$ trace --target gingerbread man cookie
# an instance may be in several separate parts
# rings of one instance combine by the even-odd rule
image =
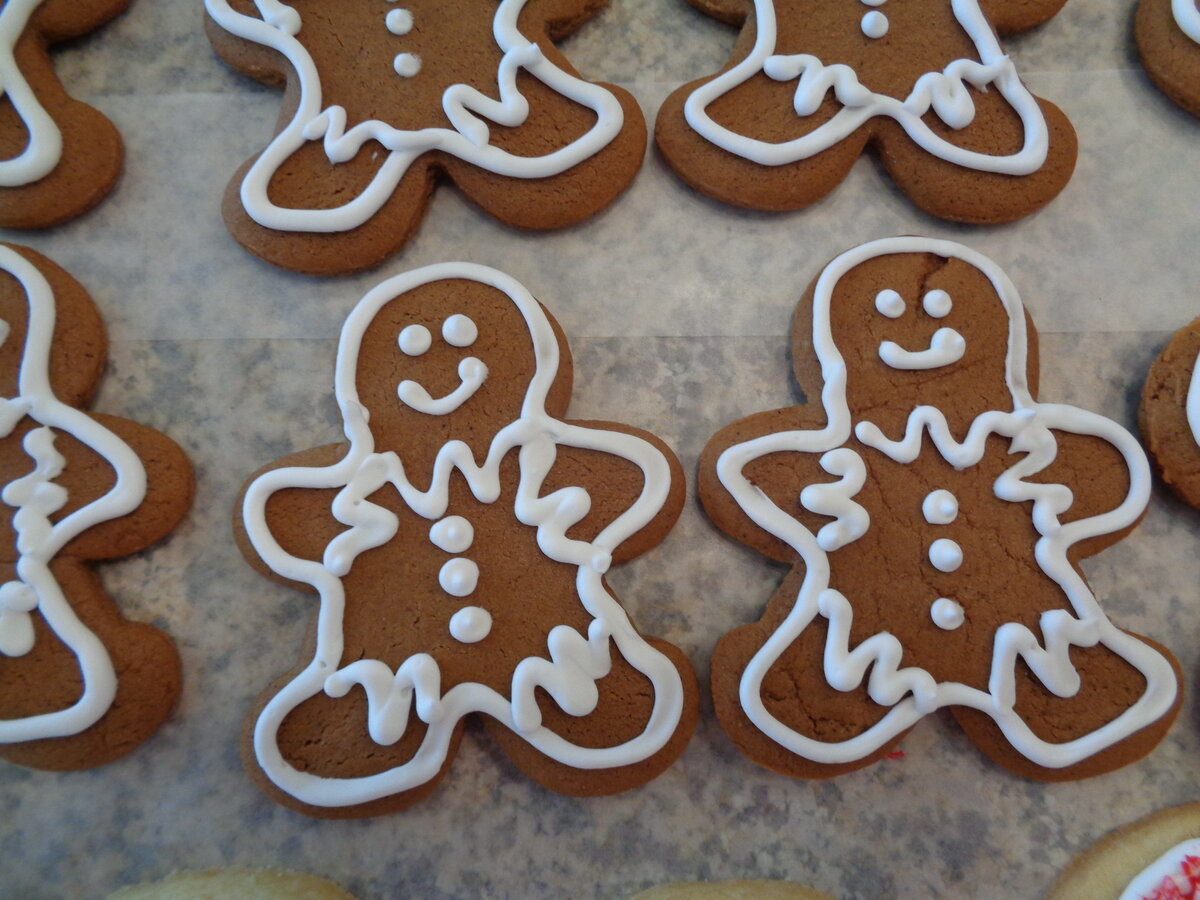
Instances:
[[[247,558],[263,572],[317,592],[321,603],[310,661],[269,688],[256,711],[247,763],[273,799],[304,812],[324,816],[368,815],[403,808],[427,796],[451,765],[466,717],[478,713],[515,765],[549,789],[577,796],[610,793],[642,784],[665,769],[682,751],[696,723],[697,697],[693,672],[678,648],[637,632],[604,579],[609,568],[660,543],[681,510],[684,482],[676,458],[656,437],[626,425],[563,420],[571,391],[571,360],[565,338],[544,308],[518,282],[492,269],[456,262],[429,267],[387,280],[365,296],[349,316],[341,335],[334,383],[348,443],[306,450],[266,467],[244,491],[239,539]]]
[[[764,766],[798,777],[825,777],[862,767],[886,755],[922,717],[946,706],[982,751],[1014,772],[1040,780],[1069,780],[1109,771],[1150,751],[1166,733],[1180,705],[1178,665],[1159,645],[1119,629],[1103,614],[1077,563],[1127,535],[1143,514],[1150,492],[1149,465],[1135,438],[1112,420],[1072,406],[1037,401],[1036,335],[1011,282],[992,261],[956,243],[915,237],[879,240],[846,252],[829,264],[797,307],[793,341],[795,370],[810,403],[748,417],[718,432],[701,455],[700,495],[712,520],[734,538],[792,567],[761,619],[723,637],[714,653],[712,686],[718,718],[742,751]]]
[[[1072,175],[1077,151],[1074,131],[1060,109],[1028,92],[993,32],[1012,33],[1043,22],[1057,11],[1063,0],[911,0],[894,4],[881,0],[802,2],[798,0],[689,0],[701,10],[743,29],[730,62],[721,73],[685,85],[667,98],[656,123],[656,141],[666,160],[689,185],[723,202],[763,210],[794,210],[814,203],[840,183],[864,149],[872,144],[895,183],[924,211],[948,220],[996,224],[1018,219],[1042,207],[1057,195]]]
[[[1194,115],[1200,116],[1200,8],[1195,0],[1140,0],[1135,21],[1135,38],[1144,67],[1153,83],[1175,102]]]
[[[1192,506],[1200,508],[1200,366],[1196,365],[1200,352],[1200,317],[1177,333],[1151,366],[1142,394],[1139,415],[1140,432],[1159,476],[1179,497]]]
[[[123,160],[123,143],[114,125],[97,110],[68,96],[54,71],[47,47],[94,31],[126,8],[130,0],[6,0],[0,8],[0,127],[0,226],[10,228],[40,228],[60,224],[90,209],[108,194],[119,176]]]
[[[232,233],[249,251],[279,266],[312,274],[335,274],[374,266],[403,245],[415,232],[438,180],[448,178],[477,205],[506,224],[533,229],[559,228],[583,220],[609,204],[631,181],[642,163],[646,141],[645,123],[636,102],[625,90],[582,80],[551,42],[568,35],[605,5],[597,0],[445,0],[373,0],[320,6],[295,0],[206,0],[214,48],[235,68],[270,84],[287,80],[286,109],[273,142],[234,176],[225,195],[224,216]]]
[[[122,619],[90,563],[130,555],[160,540],[177,524],[191,503],[192,472],[184,453],[165,435],[129,420],[84,411],[105,365],[105,335],[96,307],[78,283],[47,259],[26,248],[0,245],[0,499],[9,512],[3,519],[5,555],[0,582],[0,757],[42,769],[75,769],[98,765],[127,753],[153,733],[174,707],[180,684],[179,658],[169,638],[155,627]]]

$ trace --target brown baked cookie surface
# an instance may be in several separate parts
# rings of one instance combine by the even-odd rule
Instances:
[[[724,202],[757,210],[793,210],[813,204],[838,185],[867,146],[873,148],[899,188],[922,210],[944,219],[974,223],[1005,223],[1035,212],[1057,195],[1073,173],[1077,150],[1075,131],[1059,108],[1028,93],[994,35],[1025,30],[1053,16],[1063,0],[967,2],[951,4],[942,0],[813,3],[800,0],[690,0],[699,9],[742,29],[729,63],[718,74],[683,85],[666,100],[656,121],[655,140],[667,163],[693,188]]]
[[[193,488],[192,468],[182,450],[165,435],[129,420],[85,411],[104,367],[106,340],[100,316],[86,291],[62,269],[28,248],[0,245],[0,499],[8,514],[0,518],[0,546],[6,548],[0,564],[0,757],[31,767],[60,770],[94,767],[126,754],[152,734],[172,711],[180,689],[180,663],[172,641],[156,627],[123,619],[92,568],[93,562],[131,555],[167,536],[190,506]]]
[[[645,122],[635,99],[621,88],[584,81],[553,45],[603,8],[605,0],[366,0],[360,3],[323,4],[307,0],[206,0],[210,38],[216,51],[234,68],[269,84],[286,84],[283,109],[272,144],[237,171],[226,192],[222,210],[231,233],[250,252],[280,267],[322,276],[373,267],[405,244],[417,229],[437,182],[448,179],[481,208],[509,226],[547,230],[577,223],[604,208],[631,182],[641,164],[646,144]]]
[[[1200,317],[1178,331],[1151,366],[1143,389],[1139,411],[1139,426],[1142,437],[1158,475],[1189,505],[1200,508],[1200,388],[1197,382],[1196,362],[1200,352]]]
[[[1046,896],[1046,900],[1183,900],[1195,897],[1200,886],[1200,802],[1165,809],[1111,832],[1079,855],[1059,877]]]
[[[959,244],[914,236],[875,241],[846,252],[830,263],[800,301],[794,320],[792,361],[807,404],[749,416],[717,432],[700,457],[699,494],[709,516],[728,535],[791,567],[760,620],[723,636],[714,653],[712,687],[717,716],[740,750],[761,765],[792,776],[822,778],[859,768],[885,756],[923,716],[945,706],[984,753],[1021,776],[1050,781],[1087,777],[1124,765],[1149,752],[1168,730],[1180,705],[1178,663],[1159,645],[1119,629],[1103,614],[1077,564],[1126,535],[1141,518],[1150,494],[1149,466],[1135,438],[1111,420],[1075,407],[1037,401],[1037,336],[1012,284],[995,263]]]
[[[494,269],[453,262],[391,278],[367,294],[350,314],[342,333],[334,382],[348,443],[305,450],[265,467],[246,487],[236,530],[245,556],[264,574],[319,594],[320,612],[309,639],[310,660],[265,691],[249,722],[245,755],[253,775],[273,799],[308,814],[330,817],[369,815],[403,808],[426,797],[450,768],[466,718],[480,713],[496,741],[518,768],[552,791],[583,796],[617,792],[642,784],[663,771],[682,751],[695,725],[698,705],[694,673],[678,647],[638,633],[604,579],[609,567],[642,554],[663,539],[681,511],[684,481],[676,457],[657,437],[624,424],[564,419],[572,384],[571,356],[558,324],[521,285]]]
[[[121,173],[124,145],[114,125],[96,109],[68,96],[54,71],[48,47],[87,34],[109,21],[127,7],[130,0],[6,0],[0,8],[0,44],[9,49],[0,51],[0,191],[0,228],[40,228],[58,225],[87,211],[107,195]]]
[[[1135,39],[1144,66],[1153,83],[1175,102],[1194,115],[1200,116],[1200,9],[1194,0],[1140,0],[1135,19]]]

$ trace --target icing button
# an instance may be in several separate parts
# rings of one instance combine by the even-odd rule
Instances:
[[[399,53],[394,60],[394,68],[397,74],[406,78],[415,76],[419,72],[421,65],[420,59],[417,55],[410,53]]]
[[[929,559],[932,565],[940,571],[947,573],[952,573],[960,567],[963,561],[963,555],[961,547],[954,541],[944,538],[933,541],[929,549]]]
[[[961,605],[951,599],[942,597],[935,600],[930,609],[931,617],[935,625],[944,630],[950,631],[958,628],[965,622],[965,614]]]
[[[430,529],[429,538],[432,543],[443,551],[456,554],[465,552],[472,545],[474,536],[473,528],[469,521],[460,516],[449,516],[438,521]]]
[[[868,37],[872,39],[877,39],[882,37],[887,33],[889,26],[889,22],[886,16],[881,12],[877,10],[871,10],[862,17],[861,26],[863,33]]]
[[[439,584],[446,593],[456,597],[466,597],[474,591],[478,583],[479,571],[477,564],[472,560],[460,557],[448,561],[440,569],[438,578]]]
[[[471,606],[457,610],[450,619],[449,630],[452,637],[462,643],[475,643],[485,638],[490,632],[492,625],[492,616],[482,607]]]
[[[393,9],[387,13],[385,20],[386,28],[394,35],[400,36],[408,34],[413,29],[413,18],[411,12],[405,9]]]
[[[931,492],[926,496],[922,504],[922,513],[927,523],[935,525],[949,525],[956,519],[959,509],[957,499],[949,490],[939,489]]]

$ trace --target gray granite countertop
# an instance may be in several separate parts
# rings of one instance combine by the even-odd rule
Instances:
[[[1200,126],[1151,88],[1132,51],[1130,2],[1072,0],[1048,25],[1005,44],[1033,89],[1063,107],[1079,131],[1081,153],[1075,179],[1046,211],[1008,227],[969,229],[920,215],[867,158],[829,198],[811,210],[778,216],[735,210],[697,196],[650,154],[634,187],[595,221],[555,234],[517,234],[484,217],[450,188],[439,189],[417,240],[376,272],[319,281],[277,271],[248,257],[225,232],[217,206],[228,176],[270,136],[279,96],[225,69],[207,47],[199,0],[137,0],[119,21],[55,57],[69,90],[109,114],[127,139],[127,173],[112,196],[84,219],[47,233],[3,235],[49,254],[89,288],[110,326],[112,363],[95,407],[164,429],[188,450],[199,474],[196,506],[180,530],[152,552],[101,568],[104,581],[128,617],[152,621],[177,639],[187,678],[180,707],[160,733],[128,757],[95,771],[56,775],[0,764],[0,895],[23,898],[103,896],[117,886],[181,869],[238,864],[302,869],[331,877],[362,897],[623,897],[660,880],[762,877],[794,878],[842,898],[1039,897],[1072,856],[1109,829],[1169,804],[1200,799],[1200,731],[1191,691],[1200,657],[1200,515],[1157,488],[1146,520],[1133,535],[1084,565],[1098,597],[1118,624],[1167,643],[1182,663],[1189,693],[1171,734],[1145,761],[1084,783],[1045,785],[1021,780],[985,760],[944,715],[929,717],[903,741],[903,755],[836,780],[809,783],[771,774],[740,756],[718,726],[705,699],[700,727],[680,761],[647,787],[609,798],[575,799],[549,794],[518,774],[479,728],[471,728],[450,774],[431,799],[401,814],[363,821],[314,821],[274,805],[251,784],[238,759],[241,724],[252,697],[296,660],[315,602],[251,572],[232,543],[230,510],[242,480],[263,463],[340,436],[331,390],[334,343],[344,315],[371,284],[418,265],[456,257],[501,267],[524,283],[560,318],[575,351],[574,417],[612,419],[653,428],[678,450],[690,477],[703,442],[719,427],[753,411],[795,402],[786,353],[790,312],[807,282],[835,253],[871,238],[913,232],[958,238],[997,260],[1018,286],[1042,334],[1042,398],[1079,404],[1133,427],[1140,381],[1169,334],[1197,314]],[[656,551],[614,572],[614,586],[641,627],[686,649],[704,682],[718,636],[755,618],[784,571],[716,532],[691,498],[674,533]],[[563,46],[587,76],[629,86],[651,119],[670,89],[723,63],[735,32],[676,0],[619,0]]]

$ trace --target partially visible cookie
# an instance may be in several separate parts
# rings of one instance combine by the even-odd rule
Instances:
[[[0,10],[0,228],[40,228],[56,225],[82,214],[108,195],[122,169],[123,143],[115,126],[96,109],[67,95],[54,70],[48,50],[49,46],[92,32],[124,10],[131,0],[8,0]]]
[[[468,717],[479,716],[514,766],[550,790],[574,796],[609,794],[642,785],[674,763],[692,734],[699,711],[695,675],[680,648],[638,631],[606,580],[609,569],[662,542],[683,506],[683,476],[677,459],[659,438],[627,424],[566,419],[573,369],[566,338],[545,308],[513,278],[482,266],[450,262],[387,279],[361,299],[342,328],[334,388],[348,441],[301,451],[265,467],[245,488],[237,536],[245,557],[263,573],[319,595],[320,607],[302,662],[265,691],[253,715],[244,752],[250,772],[273,799],[307,814],[328,817],[373,815],[407,807],[427,797],[447,773]]]
[[[1200,889],[1200,802],[1163,810],[1111,832],[1077,857],[1059,877],[1049,891],[1046,900],[1182,900],[1195,897]]]
[[[685,85],[666,98],[655,125],[656,142],[666,161],[690,186],[723,202],[761,210],[794,210],[816,203],[840,183],[864,150],[872,147],[900,190],[928,214],[955,221],[986,224],[1014,221],[1041,208],[1059,193],[1073,174],[1077,151],[1076,133],[1060,108],[1029,93],[997,38],[1044,22],[1060,9],[1063,0],[803,0],[689,0],[702,11],[742,28],[730,60],[722,71]]]
[[[269,84],[287,86],[276,135],[263,152],[243,165],[226,190],[223,211],[228,230],[248,251],[276,265],[311,274],[337,274],[372,267],[403,246],[417,230],[438,181],[450,181],[475,204],[505,224],[527,229],[549,229],[575,224],[604,208],[630,183],[643,161],[647,130],[638,103],[623,89],[584,80],[554,45],[600,11],[608,0],[402,0],[370,0],[314,6],[269,0],[206,0],[210,39],[218,54],[236,69]]]
[[[1200,117],[1200,8],[1195,0],[1140,0],[1135,22],[1135,38],[1144,67],[1154,84],[1175,102],[1193,114]]]
[[[238,868],[230,868],[176,873],[158,882],[125,887],[110,895],[108,900],[355,900],[354,896],[327,879],[302,873],[277,870]]]
[[[792,882],[762,879],[707,882],[679,882],[655,886],[633,896],[629,900],[834,900],[829,895]]]
[[[1178,331],[1150,368],[1142,394],[1139,416],[1140,433],[1158,474],[1190,506],[1200,508],[1200,369],[1196,365],[1200,350],[1200,317]]]
[[[162,433],[129,420],[85,411],[105,365],[106,338],[98,312],[83,288],[63,270],[27,247],[0,246],[0,511],[0,758],[36,768],[63,770],[96,766],[129,752],[153,733],[173,709],[180,689],[180,662],[170,638],[156,627],[123,619],[93,568],[93,562],[126,556],[150,546],[171,531],[189,507],[193,488],[192,469],[181,449]]]

